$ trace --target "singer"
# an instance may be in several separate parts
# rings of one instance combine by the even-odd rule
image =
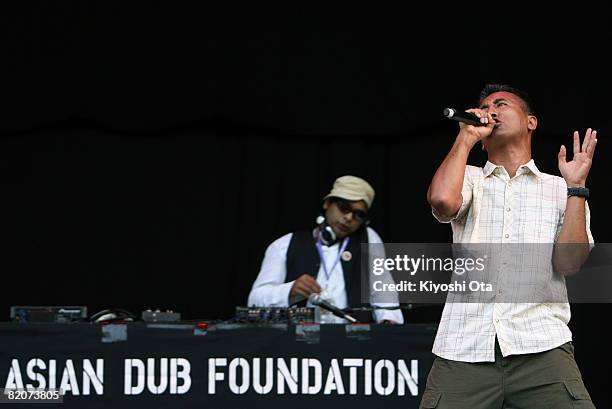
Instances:
[[[321,294],[321,298],[338,308],[356,307],[361,304],[361,284],[360,265],[361,243],[383,243],[375,230],[368,226],[368,215],[373,203],[375,192],[368,182],[360,178],[346,175],[336,179],[330,192],[323,199],[321,213],[317,219],[317,226],[313,229],[286,234],[269,245],[265,253],[259,274],[254,283],[248,298],[248,306],[286,306],[295,304],[313,306],[308,299],[312,294]],[[403,323],[403,316],[400,310],[382,310],[374,310],[374,314],[350,314],[361,321],[368,322],[373,318],[378,322]],[[345,319],[334,316],[323,311],[326,323],[348,323]],[[388,307],[398,304],[383,304]]]
[[[454,144],[433,177],[427,195],[433,214],[438,221],[451,224],[455,243],[574,243],[571,254],[560,252],[556,245],[551,261],[553,274],[546,275],[547,285],[559,276],[576,272],[584,262],[594,241],[591,235],[586,183],[597,143],[597,132],[589,127],[582,140],[577,130],[573,135],[573,151],[568,155],[566,146],[561,146],[558,155],[558,165],[561,177],[540,172],[531,154],[532,136],[539,123],[527,93],[506,85],[485,85],[480,95],[478,107],[467,111],[482,119],[485,126],[474,126],[461,122]],[[594,408],[575,361],[571,333],[568,327],[570,308],[569,303],[452,303],[447,300],[433,347],[436,358],[430,371],[421,404],[421,408],[556,408],[569,407]],[[484,167],[467,166],[468,154],[479,141],[489,157]],[[511,277],[514,267],[520,268],[521,260],[511,260],[504,271]]]

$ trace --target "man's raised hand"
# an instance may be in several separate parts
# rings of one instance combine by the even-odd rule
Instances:
[[[561,146],[558,156],[558,164],[561,174],[569,187],[585,187],[587,177],[592,164],[592,160],[597,142],[597,131],[588,127],[582,145],[580,142],[580,137],[578,131],[575,131],[573,137],[573,156],[572,160],[568,162],[566,149],[564,145]]]

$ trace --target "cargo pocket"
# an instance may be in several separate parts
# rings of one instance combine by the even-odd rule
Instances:
[[[424,392],[424,394],[420,404],[419,408],[427,409],[436,408],[438,404],[441,397],[441,392],[437,391],[429,390]]]
[[[591,398],[588,393],[581,380],[568,380],[563,382],[567,391],[572,399],[572,407],[581,409],[594,408],[592,403]]]

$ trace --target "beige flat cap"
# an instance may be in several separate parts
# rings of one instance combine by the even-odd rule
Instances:
[[[324,199],[331,197],[336,197],[351,201],[356,201],[363,200],[369,209],[372,205],[375,196],[375,192],[371,185],[361,178],[349,175],[345,175],[336,179],[330,192],[330,193],[323,198]]]

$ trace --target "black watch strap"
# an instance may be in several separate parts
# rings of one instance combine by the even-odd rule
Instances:
[[[590,198],[589,197],[589,189],[585,187],[568,187],[567,190],[567,195],[568,197],[573,196],[583,197],[586,199]]]

